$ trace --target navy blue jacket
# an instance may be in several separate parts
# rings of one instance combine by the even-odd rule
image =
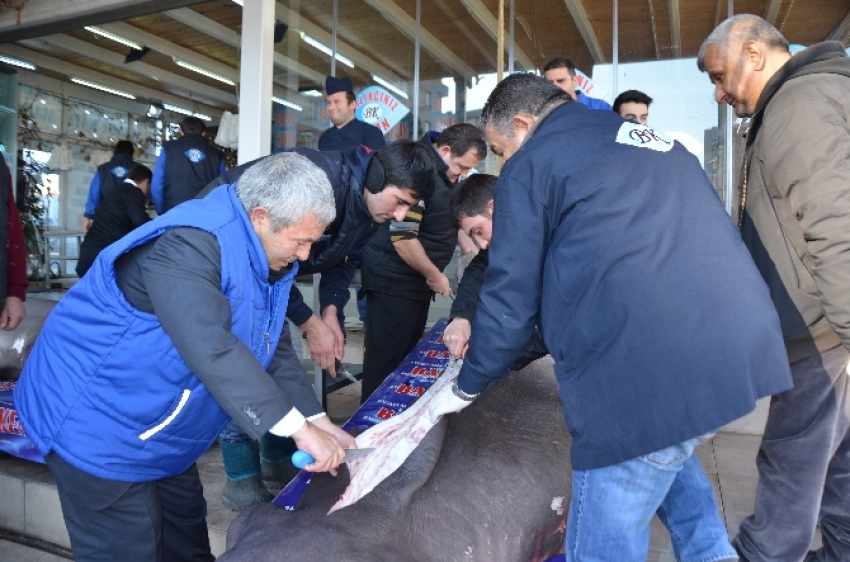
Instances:
[[[380,130],[376,127],[363,122],[355,118],[343,127],[341,129],[333,126],[323,132],[318,141],[318,150],[323,151],[343,151],[354,146],[363,145],[375,151],[385,147],[385,140]]]
[[[653,452],[715,430],[754,409],[756,399],[786,390],[792,385],[778,318],[766,287],[740,237],[696,158],[681,146],[646,127],[623,120],[613,112],[593,111],[578,103],[567,103],[554,110],[506,163],[496,184],[493,236],[470,349],[459,376],[460,389],[475,394],[502,377],[529,339],[539,316],[545,342],[553,356],[566,423],[573,437],[572,464],[578,471],[604,467]]]
[[[334,304],[340,311],[349,300],[349,287],[362,256],[366,244],[379,225],[374,222],[366,206],[363,194],[366,171],[375,153],[359,145],[342,152],[338,151],[322,152],[307,148],[297,148],[292,151],[305,157],[324,171],[333,189],[336,207],[336,216],[333,222],[327,226],[322,238],[312,245],[309,259],[300,263],[300,273],[322,273],[319,290],[321,309]],[[299,326],[308,320],[312,312],[297,287],[293,286],[289,299],[287,317]],[[236,182],[245,171],[266,156],[233,168],[212,181],[198,196],[203,197],[217,186]]]
[[[100,203],[108,194],[111,191],[125,180],[129,172],[135,164],[132,156],[122,153],[115,153],[108,162],[99,166],[91,181],[85,207],[84,216],[90,219],[94,218],[97,208]]]
[[[183,202],[192,199],[211,181],[225,171],[225,165],[223,153],[210,144],[204,136],[199,134],[185,134],[180,138],[166,142],[163,146],[155,166],[151,186],[151,197],[158,214],[164,213]]]

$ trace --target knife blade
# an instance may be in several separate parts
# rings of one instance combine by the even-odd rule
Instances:
[[[292,459],[293,465],[300,469],[309,464],[315,463],[315,458],[307,452],[299,450],[293,454]],[[374,448],[363,448],[361,449],[344,449],[345,455],[341,463],[346,463],[352,460],[363,458],[375,450]]]

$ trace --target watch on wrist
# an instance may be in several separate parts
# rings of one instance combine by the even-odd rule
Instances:
[[[462,400],[469,402],[473,401],[479,394],[469,394],[459,389],[457,379],[455,379],[452,384],[452,391],[454,395]]]

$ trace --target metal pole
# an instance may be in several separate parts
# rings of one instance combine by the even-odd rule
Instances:
[[[419,94],[420,90],[419,86],[420,76],[420,40],[421,18],[421,0],[417,0],[416,5],[416,24],[415,47],[415,59],[413,101],[413,140],[418,139],[419,135],[418,125],[419,123]]]
[[[502,81],[504,72],[504,0],[498,0],[498,23],[499,29],[497,37],[497,83]]]
[[[514,73],[514,24],[515,14],[514,7],[515,9],[514,0],[510,0],[509,13],[510,20],[509,23],[509,34],[508,73],[509,75]]]
[[[338,0],[333,0],[333,11],[332,34],[332,43],[331,48],[332,52],[331,59],[331,66],[330,75],[335,77],[337,47],[337,33],[338,11]]]
[[[613,5],[613,47],[612,45],[613,53],[612,59],[613,81],[612,80],[613,87],[613,94],[614,96],[618,95],[618,43],[619,39],[618,26],[618,0],[614,0]]]
[[[727,213],[732,214],[732,200],[734,195],[733,176],[734,155],[733,136],[733,128],[735,116],[731,105],[726,105],[726,128],[725,132],[726,142],[726,168],[725,197],[725,206]],[[728,0],[728,17],[734,16],[734,0]]]

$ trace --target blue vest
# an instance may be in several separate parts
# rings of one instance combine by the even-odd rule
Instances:
[[[286,303],[298,266],[272,286],[268,284],[269,269],[266,254],[232,185],[190,202],[137,229],[103,251],[87,275],[69,291],[49,315],[27,361],[15,393],[15,402],[25,429],[43,455],[54,449],[68,463],[99,478],[132,482],[151,481],[182,473],[208,449],[229,418],[197,376],[189,369],[154,315],[139,311],[130,305],[116,284],[114,263],[121,255],[175,227],[196,227],[214,234],[221,248],[221,291],[231,304],[233,334],[250,349],[265,369],[270,365],[285,318]]]

